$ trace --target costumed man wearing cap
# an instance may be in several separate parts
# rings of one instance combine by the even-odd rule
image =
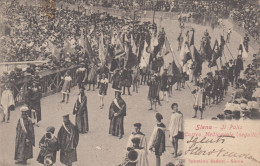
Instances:
[[[106,78],[108,78],[109,72],[109,70],[106,63],[104,64],[99,68],[97,72],[99,80],[98,78],[98,87],[96,88],[99,88],[101,84],[100,85],[101,78],[102,80],[102,75],[105,75]]]
[[[236,84],[237,82],[240,77],[241,70],[244,70],[243,64],[242,55],[238,55],[236,60],[234,62],[234,79]]]
[[[227,65],[228,69],[228,80],[232,87],[233,87],[234,83],[234,66],[233,61],[234,60],[230,59]]]
[[[246,33],[243,41],[244,47],[245,45],[245,49],[248,53],[248,45],[250,40],[247,33]]]
[[[84,86],[84,84],[87,78],[87,69],[85,67],[85,63],[83,62],[81,62],[80,66],[76,71],[76,81],[79,88],[83,86]]]
[[[57,138],[53,135],[55,131],[55,128],[52,126],[51,126],[46,129],[46,133],[44,135],[41,139],[39,143],[40,151],[37,160],[39,163],[44,164],[45,164],[47,161],[49,165],[54,165],[52,164],[56,162],[56,155],[58,148],[58,142]]]
[[[85,88],[83,87],[80,88],[80,92],[78,96],[78,97],[74,106],[73,113],[73,115],[76,115],[75,122],[76,126],[77,126],[80,133],[87,133],[89,131],[88,118],[87,100],[87,98],[84,92]]]
[[[160,121],[164,118],[163,117],[160,113],[156,113],[155,117],[157,122],[156,126],[155,126],[148,144],[148,149],[153,152],[155,152],[156,160],[156,166],[160,166],[161,165],[161,161],[160,157],[165,151],[165,136],[166,126]]]
[[[88,91],[90,91],[91,87],[91,83],[93,86],[93,91],[95,91],[95,85],[97,82],[97,66],[94,64],[92,64],[88,77],[88,81],[89,87]]]
[[[133,92],[134,92],[138,93],[138,89],[140,81],[140,67],[137,65],[136,65],[133,71]]]
[[[165,96],[166,97],[166,101],[169,102],[168,95],[169,87],[169,83],[168,78],[167,69],[164,69],[164,73],[162,74],[161,81],[161,89],[160,89],[162,92],[162,100],[165,100]]]
[[[122,79],[123,93],[122,95],[125,95],[125,89],[127,86],[128,94],[129,95],[131,96],[130,89],[132,82],[132,77],[131,73],[132,75],[132,70],[128,69],[124,69],[122,73]]]
[[[65,76],[63,78],[64,81],[62,89],[63,98],[61,102],[61,103],[65,102],[65,98],[67,95],[67,99],[66,103],[68,103],[70,90],[71,86],[72,79],[70,75],[70,73],[68,70],[65,74]]]
[[[114,136],[119,136],[119,140],[120,139],[123,137],[124,133],[124,127],[123,122],[124,124],[124,118],[126,115],[126,105],[125,101],[121,98],[121,92],[119,91],[116,92],[116,96],[115,98],[112,102],[109,109],[109,117],[110,123],[109,134],[111,134]]]
[[[119,165],[120,166],[149,166],[148,160],[147,157],[147,153],[145,149],[141,147],[140,146],[140,138],[135,137],[130,140],[132,145],[132,146],[127,149],[128,152],[127,153],[124,161],[123,164]]]
[[[147,83],[149,87],[148,96],[149,102],[150,100],[151,108],[148,110],[153,110],[153,104],[154,106],[156,111],[156,105],[157,101],[159,104],[159,98],[158,100],[159,94],[159,81],[156,80],[155,75],[152,75],[151,80],[147,80],[149,81]]]
[[[230,43],[230,37],[232,32],[230,27],[227,32],[226,41],[226,43]]]
[[[200,82],[198,86],[195,90],[192,91],[192,94],[196,94],[195,101],[193,107],[195,111],[195,115],[191,118],[196,118],[197,116],[197,111],[200,110],[201,114],[201,118],[199,119],[202,119],[203,111],[205,107],[205,88],[203,86],[203,82]]]
[[[15,156],[14,158],[17,162],[14,163],[19,164],[25,165],[27,164],[27,160],[33,158],[33,146],[35,146],[35,140],[34,129],[33,124],[31,120],[27,115],[28,107],[24,106],[23,105],[20,109],[20,110],[22,113],[21,117],[19,118],[18,123],[16,129],[15,151]]]
[[[173,109],[169,125],[169,139],[171,142],[173,146],[174,150],[173,155],[174,153],[174,157],[177,157],[178,155],[178,140],[180,139],[184,139],[183,134],[183,115],[178,109],[178,105],[177,103],[173,103],[171,106],[172,111]]]
[[[216,104],[214,103],[218,104],[219,100],[219,95],[221,83],[221,79],[219,75],[219,71],[216,70],[215,72],[215,76],[214,76],[212,84],[212,88],[211,93],[212,91],[211,95],[212,93],[213,103],[211,104]]]
[[[203,81],[204,81],[205,95],[205,104],[207,105],[211,105],[211,101],[212,93],[211,95],[212,85],[213,79],[212,72],[208,72],[207,74],[207,78],[206,76]]]
[[[145,135],[146,134],[144,134],[140,131],[141,129],[141,123],[136,123],[134,124],[135,132],[132,132],[132,133],[129,137],[127,144],[127,149],[132,147],[133,145],[131,140],[134,138],[139,138],[140,140],[140,142],[139,147],[144,148],[142,149],[147,150],[147,141]]]
[[[13,106],[15,106],[13,94],[11,90],[10,91],[10,87],[9,85],[5,85],[5,89],[2,93],[1,100],[1,104],[3,111],[3,118],[2,122],[5,122],[5,120],[8,120],[6,121],[8,123],[10,119],[10,111],[15,109],[15,107]],[[6,118],[7,116],[7,119]]]
[[[121,76],[122,78],[121,73],[119,69],[117,69],[116,68],[115,73],[112,78],[113,82],[112,83],[112,89],[115,90],[115,97],[117,92],[117,91],[121,91],[121,79],[122,81]]]
[[[64,117],[63,115],[63,123],[58,133],[58,143],[60,151],[60,162],[66,165],[67,166],[72,166],[72,163],[77,161],[77,154],[76,149],[78,145],[79,139],[79,134],[78,129],[75,125],[71,123],[69,119],[69,115],[65,115]]]
[[[104,73],[101,75],[100,86],[99,94],[100,98],[100,109],[103,109],[104,105],[104,96],[107,95],[108,83],[109,82],[105,73]]]
[[[41,119],[41,102],[40,102],[42,95],[41,91],[41,87],[39,86],[39,82],[35,80],[34,80],[31,87],[30,85],[28,88],[28,91],[25,98],[25,102],[29,108],[29,117],[33,119],[32,120],[33,124],[36,124],[37,127],[39,127],[38,123]]]

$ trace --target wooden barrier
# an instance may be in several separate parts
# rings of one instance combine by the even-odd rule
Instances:
[[[72,86],[75,86],[76,84],[76,71],[78,67],[79,66],[73,66],[68,68],[63,68],[55,70],[49,70],[43,71],[39,73],[40,79],[40,83],[42,90],[42,95],[43,97],[48,96],[55,93],[60,92],[63,84],[63,81],[61,77],[69,70],[72,78]],[[25,100],[25,96],[27,92],[28,84],[32,79],[32,77],[30,76],[25,76],[24,78],[12,84],[12,89],[15,100],[16,105],[20,105],[24,104]]]

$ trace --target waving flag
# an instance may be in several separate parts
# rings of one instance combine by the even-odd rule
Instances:
[[[105,53],[106,55],[105,51],[106,53],[104,46],[104,42],[103,35],[102,32],[99,38],[99,58],[102,64],[106,63],[105,62],[105,56],[106,58]]]
[[[192,35],[189,45],[190,46],[194,45],[194,33],[195,33],[193,29],[192,31]]]
[[[128,49],[128,55],[126,64],[126,68],[130,69],[136,65],[138,64],[138,60],[136,54],[133,53],[131,45]]]
[[[217,66],[217,60],[220,56],[220,52],[218,40],[216,40],[213,47],[213,55],[211,61],[209,63],[209,67],[212,67]]]
[[[96,59],[94,55],[93,56],[93,52],[90,44],[88,40],[88,38],[89,37],[85,36],[85,52],[88,57],[92,63],[96,63]]]
[[[116,44],[115,39],[115,34],[113,33],[111,33],[111,44],[114,45]]]
[[[175,62],[175,60],[173,60],[170,67],[168,73],[169,71],[169,74],[173,76],[172,83],[173,84],[175,84],[181,77],[181,72],[179,68]]]
[[[170,54],[170,46],[169,42],[167,38],[165,38],[165,41],[161,50],[160,53],[161,56],[165,56],[169,54],[170,56],[169,52]]]
[[[146,41],[144,43],[144,49],[143,49],[141,58],[140,62],[139,66],[140,64],[140,68],[143,68],[147,66],[149,62],[150,56],[151,55],[147,52],[146,48],[147,50],[148,45]]]
[[[116,47],[115,48],[115,58],[117,58],[125,56],[126,53],[125,50],[123,43],[121,42],[120,35],[118,34],[115,39],[115,43]]]
[[[182,61],[183,65],[190,59],[191,59],[190,50],[188,45],[189,45],[187,41],[187,39],[188,38],[184,37],[184,41],[183,41],[180,53],[180,60]]]
[[[133,35],[131,33],[131,37],[130,42],[132,47],[132,51],[135,55],[137,52],[137,48],[135,42],[133,38]]]

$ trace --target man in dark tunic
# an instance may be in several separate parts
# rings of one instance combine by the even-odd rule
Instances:
[[[100,86],[100,81],[102,77],[103,74],[105,74],[105,77],[108,78],[109,74],[109,70],[106,63],[105,65],[104,63],[104,65],[100,67],[97,71],[97,73],[99,77],[97,78],[99,78],[98,81],[98,87],[97,88],[101,87]]]
[[[168,78],[167,69],[164,69],[164,73],[162,74],[161,81],[161,89],[160,89],[163,93],[162,99],[164,100],[166,95],[166,100],[168,103],[168,95],[169,85]]]
[[[247,52],[248,52],[248,45],[250,40],[247,33],[246,35],[245,33],[245,36],[243,42],[244,45]]]
[[[121,90],[121,85],[122,83],[121,82],[122,78],[120,70],[117,69],[116,68],[115,73],[112,78],[113,82],[112,83],[112,89],[115,90],[115,95],[116,97],[116,92]]]
[[[43,165],[46,160],[50,160],[52,164],[56,162],[56,153],[58,149],[58,141],[56,137],[54,136],[55,128],[51,126],[46,129],[46,132],[40,141],[39,144],[40,149],[41,149],[38,156],[37,161]]]
[[[80,67],[76,70],[76,81],[79,88],[83,86],[84,86],[84,84],[87,78],[87,69],[85,67],[85,63],[82,62]]]
[[[15,156],[14,158],[17,162],[14,163],[17,164],[25,165],[27,164],[27,160],[33,158],[33,146],[35,146],[35,139],[34,130],[32,122],[28,116],[27,115],[28,107],[24,106],[23,105],[20,109],[20,110],[22,113],[21,117],[18,121],[17,127],[16,130],[15,152]]]
[[[234,66],[233,61],[234,60],[230,59],[228,65],[228,80],[232,87],[233,87],[234,83]]]
[[[152,110],[153,108],[153,104],[154,106],[156,111],[156,105],[157,101],[159,105],[160,104],[159,101],[159,89],[160,85],[159,84],[159,80],[156,80],[155,75],[152,75],[152,77],[150,81],[149,79],[147,83],[149,87],[148,96],[149,102],[150,100],[151,108],[148,110]]]
[[[215,75],[213,79],[212,86],[212,91],[213,103],[211,104],[217,104],[221,101],[219,101],[219,97],[221,86],[221,78],[219,74],[219,72],[217,69],[215,72]]]
[[[36,84],[38,83],[34,82],[33,81],[33,85],[29,87],[28,88],[28,92],[26,96],[26,101],[24,102],[28,105],[29,109],[28,113],[30,118],[32,118],[33,124],[36,124],[37,127],[39,127],[38,123],[41,119],[41,103],[40,101],[42,96],[41,91],[41,87]]]
[[[60,151],[60,162],[67,166],[72,166],[72,163],[77,161],[77,154],[76,150],[79,140],[79,134],[78,130],[76,126],[70,122],[69,117],[69,115],[65,115],[64,117],[63,115],[63,124],[60,129],[58,133],[58,144]]]
[[[87,133],[89,129],[88,120],[88,116],[87,101],[87,97],[86,97],[84,92],[85,88],[83,87],[80,88],[80,93],[78,97],[74,106],[73,113],[73,115],[76,115],[75,123],[78,128],[80,134],[81,133]]]
[[[155,126],[152,134],[148,144],[148,148],[151,152],[155,152],[156,160],[156,166],[161,166],[161,162],[160,157],[165,151],[166,147],[165,146],[165,136],[166,126],[160,121],[164,118],[163,117],[160,113],[156,113],[156,118],[157,122],[156,126]]]
[[[234,66],[235,64],[234,69],[234,75],[235,83],[237,83],[237,82],[240,77],[241,70],[244,70],[243,64],[242,55],[238,55],[236,60],[234,62]]]
[[[124,69],[122,75],[123,92],[123,95],[125,95],[125,89],[127,86],[128,94],[129,95],[131,95],[130,90],[130,89],[132,82],[132,74],[131,76],[132,72],[130,69]]]
[[[126,116],[126,105],[125,101],[121,98],[121,92],[116,92],[116,97],[112,102],[110,106],[109,113],[110,126],[109,130],[109,134],[112,134],[114,136],[119,136],[119,140],[120,139],[123,137],[124,133],[124,125],[123,127],[124,116]]]

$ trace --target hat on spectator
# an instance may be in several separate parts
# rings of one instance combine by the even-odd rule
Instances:
[[[30,109],[26,106],[22,106],[20,109],[21,112],[25,112],[29,110]]]

